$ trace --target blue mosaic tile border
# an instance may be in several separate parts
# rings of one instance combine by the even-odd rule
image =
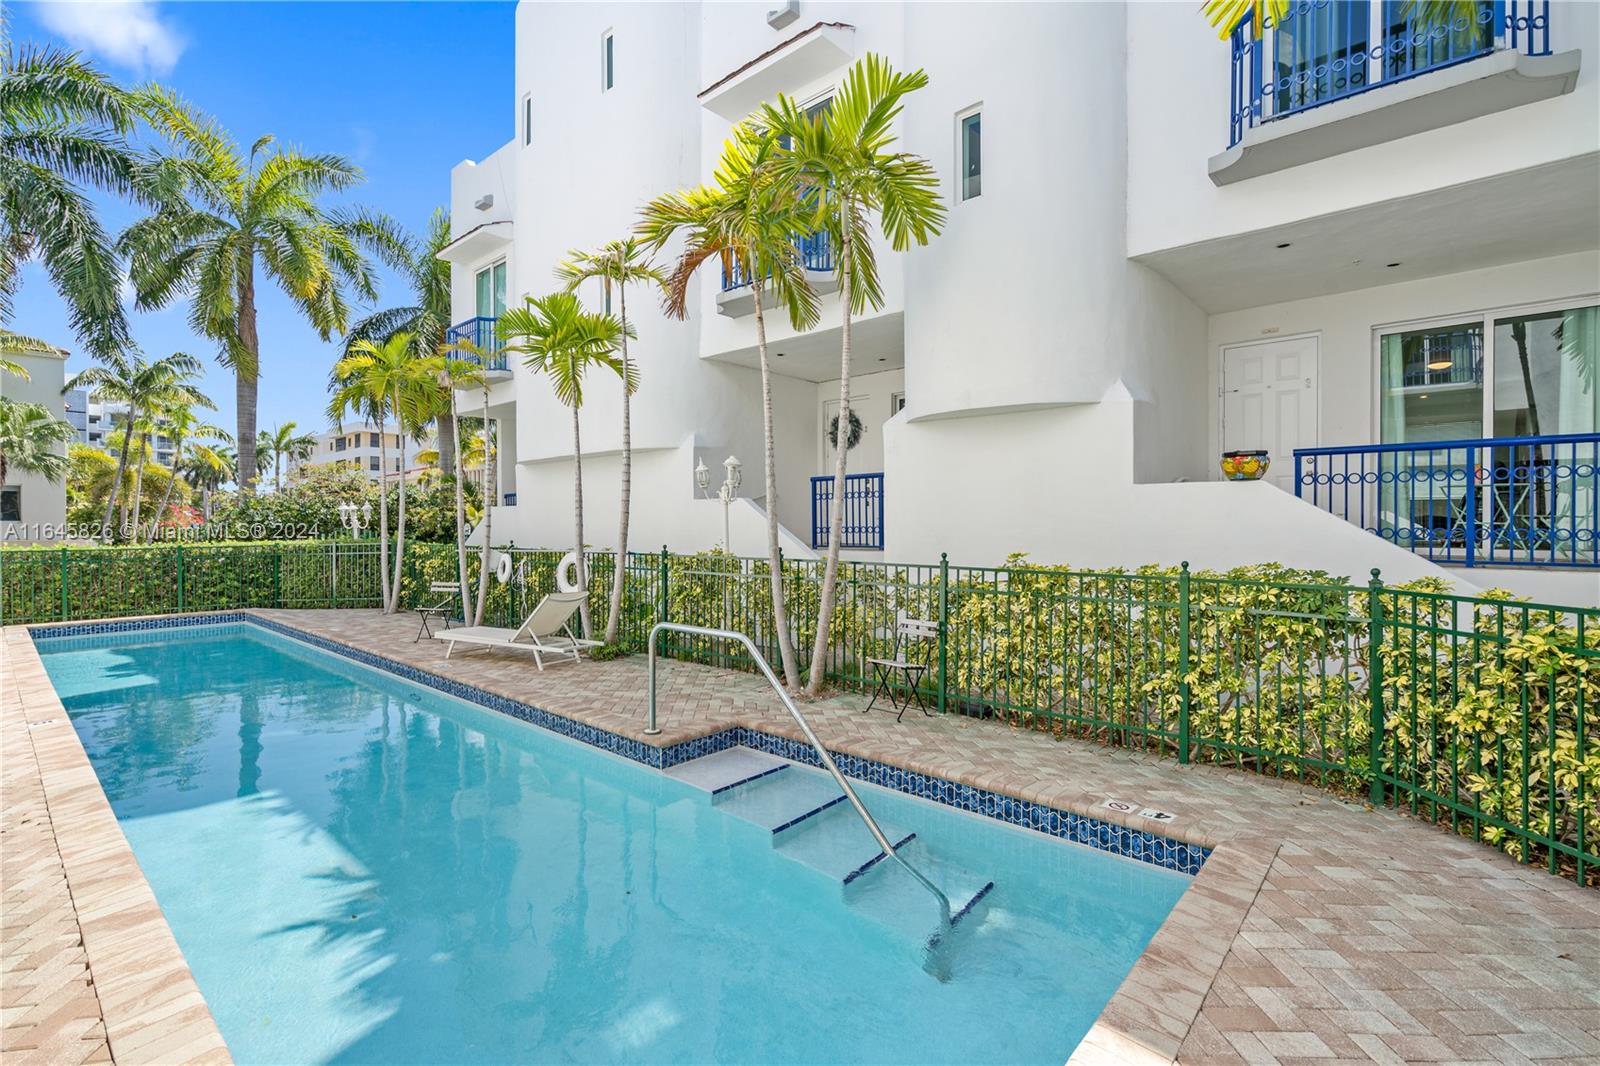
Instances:
[[[172,627],[246,622],[573,739],[660,770],[740,745],[806,765],[819,766],[821,761],[808,743],[739,726],[666,747],[654,746],[387,658],[253,615],[233,613],[176,616],[127,622],[101,622],[29,629],[35,639]],[[1192,876],[1197,874],[1213,849],[939,778],[859,756],[830,751],[841,772],[851,778]]]

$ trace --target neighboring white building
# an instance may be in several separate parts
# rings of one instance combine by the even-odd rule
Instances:
[[[65,537],[66,482],[53,483],[40,476],[11,468],[0,488],[0,543],[21,541],[30,542],[59,540]],[[30,346],[25,349],[0,344],[0,356],[20,365],[28,373],[28,380],[0,371],[0,396],[15,402],[40,404],[61,419],[66,416],[63,392],[68,351],[52,348],[42,351]]]
[[[806,2],[796,4],[522,4],[518,9],[513,141],[452,171],[454,319],[481,343],[505,305],[555,289],[551,270],[566,252],[627,234],[646,199],[708,180],[730,125],[778,92],[821,106],[851,63],[871,51],[931,77],[899,119],[900,146],[936,164],[950,211],[942,236],[901,256],[880,247],[885,306],[856,319],[852,405],[865,427],[849,467],[862,475],[851,518],[856,557],[988,564],[1019,550],[1042,562],[1098,566],[1178,561],[1218,568],[1269,559],[1361,577],[1376,566],[1392,581],[1448,571],[1465,588],[1504,584],[1555,598],[1600,600],[1596,569],[1487,567],[1483,563],[1596,561],[1600,441],[1600,4],[1481,3],[1478,17],[1434,35],[1400,24],[1398,3],[1314,0],[1262,40],[1220,41],[1193,6],[1166,4],[887,4]],[[692,470],[735,453],[745,464],[732,547],[762,552],[761,412],[749,291],[719,277],[714,263],[700,272],[688,322],[668,321],[646,294],[629,294],[643,384],[634,401],[634,548],[700,549],[722,540],[721,505],[699,499]],[[811,479],[832,470],[827,429],[837,406],[838,296],[824,296],[822,324],[800,336],[772,317],[780,515],[791,554],[810,553],[815,510]],[[493,388],[490,414],[501,423],[500,482],[514,504],[496,509],[495,538],[557,547],[570,540],[571,423],[544,381],[513,365]],[[587,530],[597,546],[615,538],[620,390],[596,380],[582,412]],[[1223,447],[1267,449],[1273,466],[1264,484],[1223,483],[1216,461]],[[1437,449],[1426,441],[1537,436],[1561,442]],[[828,249],[808,242],[820,289],[832,289]],[[1295,449],[1346,448],[1308,458],[1297,480]]]
[[[346,423],[337,429],[330,429],[314,435],[314,450],[307,460],[285,464],[285,478],[295,470],[310,466],[333,465],[363,472],[371,480],[378,480],[382,476],[391,479],[402,471],[401,438],[395,428],[387,425],[380,427],[371,422]],[[420,441],[411,437],[405,438],[405,471],[408,478],[416,477],[423,469],[415,457],[419,452],[435,447],[431,433]],[[270,483],[272,471],[265,468],[262,477],[263,483]]]
[[[128,404],[120,401],[105,401],[83,389],[72,389],[65,394],[66,418],[77,430],[79,442],[116,454],[121,449],[123,421],[128,411]],[[175,450],[173,442],[165,436],[157,434],[151,442],[153,460],[160,465],[171,467]]]

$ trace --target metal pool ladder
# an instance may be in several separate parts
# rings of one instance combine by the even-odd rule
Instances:
[[[738,642],[746,649],[816,753],[823,767],[833,778],[884,853],[896,862],[934,896],[940,908],[941,928],[932,940],[935,947],[951,930],[951,907],[947,896],[940,888],[901,856],[848,782],[776,676],[766,659],[747,636],[741,632],[670,622],[658,622],[651,630],[648,642],[648,712],[647,735],[660,735],[657,720],[657,646],[659,634],[666,631],[705,636]]]

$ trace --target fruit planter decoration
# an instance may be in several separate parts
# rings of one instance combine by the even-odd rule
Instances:
[[[1223,453],[1220,462],[1221,469],[1227,480],[1240,481],[1259,481],[1266,473],[1270,465],[1270,458],[1267,450],[1231,450]]]

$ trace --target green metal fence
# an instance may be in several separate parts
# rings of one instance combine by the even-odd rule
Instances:
[[[1393,805],[1586,884],[1600,883],[1600,610],[1453,595],[1437,583],[1359,585],[1268,565],[1224,574],[1192,573],[1185,567],[1099,573],[1035,567],[960,568],[943,559],[936,565],[843,562],[825,672],[832,684],[863,689],[874,681],[868,659],[896,652],[928,661],[922,696],[937,711],[997,718],[1023,726],[1306,782]],[[381,603],[375,543],[301,544],[100,549],[8,549],[0,553],[0,617],[8,623],[246,607],[372,607]],[[619,643],[641,649],[652,624],[663,619],[744,631],[774,664],[779,660],[768,562],[718,553],[629,555]],[[490,579],[486,623],[516,626],[555,585],[562,551],[511,548],[511,580]],[[822,567],[815,561],[788,560],[782,565],[786,625],[805,668],[813,641]],[[427,598],[428,582],[457,578],[457,559],[452,545],[409,545],[402,574],[406,603]],[[702,638],[673,635],[661,649],[669,656],[731,668],[749,668],[744,653]],[[614,556],[590,553],[590,611],[597,632],[605,628]],[[896,620],[901,614],[937,622],[937,640],[896,649]],[[473,552],[468,577],[479,580]]]
[[[305,541],[297,542],[227,545],[165,545],[138,547],[7,548],[0,552],[0,620],[7,624],[81,620],[256,607],[315,608],[380,606],[379,547],[375,542]]]

